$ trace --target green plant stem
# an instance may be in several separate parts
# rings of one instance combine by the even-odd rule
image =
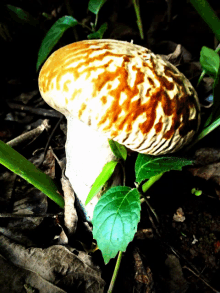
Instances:
[[[142,39],[143,41],[144,37],[142,22],[140,12],[139,4],[138,0],[132,0],[133,2],[134,7],[137,19],[137,23],[141,39]]]
[[[191,3],[203,19],[206,22],[213,32],[218,40],[220,41],[220,21],[213,10],[209,4],[206,0],[190,0]]]
[[[113,291],[113,290],[115,283],[119,270],[121,262],[122,257],[122,253],[123,252],[119,251],[116,264],[112,278],[108,289],[107,293],[112,293]]]
[[[45,194],[62,208],[64,207],[64,201],[63,197],[59,193],[58,188],[51,178],[37,168],[29,161],[16,151],[8,145],[1,141],[0,142],[0,164],[4,165],[4,166],[30,183]]]
[[[159,180],[164,173],[161,173],[157,175],[152,177],[146,182],[142,185],[142,190],[144,194],[155,182]]]
[[[107,293],[112,293],[114,286],[118,273],[120,266],[122,257],[122,253],[123,252],[119,251],[116,264],[114,270],[112,278],[108,289]],[[125,186],[126,176],[125,168],[123,163],[125,162],[120,162],[123,172],[123,186]]]
[[[95,21],[93,29],[94,32],[95,30],[97,25],[98,19],[98,14],[96,14]]]
[[[123,186],[125,186],[126,180],[126,173],[124,163],[123,165],[124,162],[119,161],[120,165],[121,166],[123,175],[122,174],[123,178]]]

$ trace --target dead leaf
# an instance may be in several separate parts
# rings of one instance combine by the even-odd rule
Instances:
[[[67,227],[69,235],[73,235],[76,230],[77,226],[78,218],[77,213],[75,207],[75,194],[69,181],[68,178],[65,177],[65,175],[62,175],[61,182],[64,195],[65,205],[64,210],[65,208],[64,218],[66,228]]]
[[[183,293],[187,291],[188,289],[188,284],[183,275],[182,268],[180,264],[179,260],[176,256],[172,255],[168,255],[167,260],[166,258],[165,264],[167,268],[169,276],[168,287],[169,285],[169,291],[167,292],[176,292]]]
[[[26,290],[26,292],[30,292],[35,293],[35,292],[42,293],[63,293],[67,292],[63,290],[47,281],[36,273],[16,266],[9,262],[4,258],[0,254],[0,267],[5,269],[0,269],[0,284],[1,292],[8,293],[24,293],[24,287]]]
[[[197,150],[195,154],[195,164],[200,165],[207,165],[211,163],[217,162],[220,158],[220,149],[210,148],[201,148]]]
[[[174,214],[173,219],[175,222],[184,222],[185,220],[185,218],[184,213],[182,208],[178,208],[176,212],[176,214]]]
[[[0,253],[4,258],[23,269],[32,271],[48,282],[52,283],[69,292],[74,292],[99,293],[103,293],[105,283],[102,279],[100,270],[90,262],[90,266],[78,256],[72,253],[66,248],[60,245],[55,245],[45,249],[37,248],[29,248],[27,249],[23,246],[15,243],[9,239],[2,235],[0,237]]]

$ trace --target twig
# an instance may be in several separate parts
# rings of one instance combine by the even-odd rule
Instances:
[[[0,213],[0,218],[27,218],[25,217],[38,218],[40,217],[45,218],[50,218],[48,217],[54,218],[63,216],[63,212],[61,212],[57,214],[47,213],[49,214],[29,214],[31,213],[27,214],[21,214],[5,213]]]
[[[144,196],[144,200],[148,206],[150,210],[156,219],[159,224],[159,219],[156,213],[150,204],[146,197],[143,195]]]
[[[39,163],[38,168],[39,168],[44,161],[44,160],[46,156],[47,151],[49,147],[51,140],[54,134],[61,122],[63,118],[63,114],[59,119],[52,131],[49,137],[46,145],[44,149],[44,154],[41,162]]]
[[[207,286],[212,290],[214,291],[212,292],[220,293],[220,292],[215,289],[210,285],[202,278],[201,279],[200,275],[197,274],[192,270],[186,266],[184,266],[182,267],[188,270],[198,278]]]
[[[41,134],[44,130],[49,128],[48,121],[50,121],[46,119],[44,120],[43,121],[41,125],[40,125],[34,129],[25,133],[20,135],[17,137],[13,139],[8,142],[6,143],[13,148],[14,148],[27,141],[33,140]]]
[[[34,114],[45,117],[59,118],[63,115],[62,114],[54,110],[49,110],[41,108],[35,108],[18,104],[12,103],[9,102],[8,105],[12,110],[17,110]]]

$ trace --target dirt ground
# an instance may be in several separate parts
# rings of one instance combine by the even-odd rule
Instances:
[[[187,156],[196,161],[192,166],[184,167],[182,171],[172,171],[164,175],[147,193],[149,205],[142,203],[141,219],[135,238],[129,245],[123,257],[114,292],[159,292],[163,293],[220,292],[220,145],[219,140],[220,130],[218,128],[188,151]],[[67,233],[64,226],[63,211],[41,193],[0,165],[0,268],[0,292],[107,292],[116,261],[114,258],[105,266],[100,251],[91,251],[92,239],[91,230],[82,222],[80,216],[74,237],[67,241]],[[60,185],[62,169],[57,162],[65,163],[66,120],[52,110],[48,112],[49,108],[39,94],[37,79],[36,64],[39,47],[45,34],[57,19],[65,15],[72,15],[80,22],[89,26],[94,20],[94,15],[87,9],[88,1],[36,0],[3,0],[0,4],[0,52],[1,76],[0,139],[7,142],[45,123],[45,128],[40,132],[14,145],[14,148],[52,177]],[[195,87],[202,70],[199,63],[199,56],[203,45],[214,49],[218,44],[213,34],[188,1],[156,0],[139,0],[144,35],[144,39],[140,38],[133,5],[131,0],[108,0],[101,9],[98,20],[98,27],[105,22],[109,24],[103,38],[131,41],[151,49],[156,54],[168,55],[174,53],[172,61],[189,79]],[[209,114],[210,105],[207,99],[212,92],[212,80],[207,76],[197,90],[202,109],[202,120]],[[86,39],[89,32],[85,26],[78,26],[65,32],[55,49],[78,40]],[[7,11],[6,5],[13,5],[27,11],[35,21],[20,21]],[[127,185],[134,187],[134,176],[133,172],[136,153],[131,153],[126,164],[127,176]],[[209,0],[216,13],[220,18],[220,2]],[[34,266],[39,266],[40,276],[34,276]],[[198,197],[193,193],[193,188],[202,192]],[[10,213],[21,215],[10,218]],[[50,148],[44,151],[48,141]],[[178,44],[182,46],[175,51]],[[59,262],[65,258],[64,264]],[[47,19],[42,13],[47,13]]]

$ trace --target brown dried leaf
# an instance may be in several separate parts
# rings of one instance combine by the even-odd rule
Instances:
[[[206,180],[210,180],[210,179],[214,180],[217,184],[220,184],[220,161],[219,163],[220,155],[220,150],[211,148],[204,148],[197,150],[195,156],[196,156],[195,163],[200,166],[189,168],[189,171],[194,175],[192,176],[197,176]]]
[[[67,292],[63,290],[47,281],[36,273],[16,266],[9,262],[4,258],[0,254],[0,267],[5,268],[0,270],[0,284],[1,292],[8,293],[23,293],[25,287],[26,292],[39,293],[63,293]]]
[[[169,288],[169,291],[167,292],[176,292],[183,293],[187,291],[188,287],[187,281],[185,279],[183,275],[182,268],[180,264],[179,259],[173,255],[168,255],[167,260],[166,258],[165,264],[168,270],[169,278],[168,284]]]
[[[68,292],[76,290],[77,293],[80,287],[80,292],[93,293],[99,293],[103,292],[104,286],[104,281],[102,280],[100,270],[91,263],[89,265],[78,256],[72,253],[66,248],[60,245],[55,245],[46,249],[34,248],[29,248],[27,249],[21,245],[16,244],[1,234],[0,239],[0,252],[4,258],[23,269],[29,270],[36,273],[46,281],[50,282],[57,285]]]

